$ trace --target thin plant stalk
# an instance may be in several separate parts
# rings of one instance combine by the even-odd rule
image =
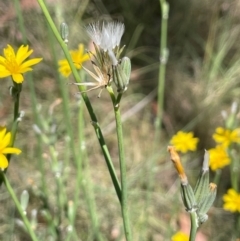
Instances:
[[[157,111],[155,121],[155,131],[152,149],[152,153],[156,153],[154,152],[159,149],[160,138],[161,132],[163,113],[164,99],[165,84],[165,80],[166,66],[168,59],[167,38],[168,20],[169,8],[169,4],[164,0],[160,0],[160,8],[162,20],[161,18],[160,44],[160,55],[159,74],[158,78],[157,101]],[[147,227],[149,220],[149,216],[147,213],[148,208],[150,204],[152,194],[151,190],[153,189],[154,183],[154,176],[152,172],[156,164],[156,157],[151,157],[149,164],[149,171],[147,185],[148,185],[147,190],[146,201],[145,205],[146,215],[144,227]]]
[[[14,191],[5,174],[6,173],[1,172],[1,175],[3,179],[5,185],[11,197],[14,202],[17,209],[23,221],[25,226],[28,231],[28,233],[33,241],[38,241],[38,239],[32,228],[30,223],[21,206],[20,202],[18,200],[16,195]]]
[[[236,159],[231,153],[231,149],[230,151],[229,149],[228,154],[231,160],[230,165],[230,174],[231,184],[234,190],[238,192],[239,188],[238,184],[239,182],[239,172],[238,168],[235,167],[237,166],[236,162],[238,162],[238,158],[236,161]]]
[[[63,170],[54,170],[55,172],[56,190],[56,200],[58,211],[56,215],[57,223],[57,227],[61,225],[62,223],[63,212],[65,203],[66,203],[66,193],[64,192],[63,177]],[[59,164],[57,158],[57,152],[54,146],[55,145],[50,145],[49,148],[51,158],[53,162],[54,167],[57,168],[55,167],[59,168],[58,166]],[[61,236],[62,234],[57,229],[58,240],[61,240],[62,237]]]
[[[190,235],[189,241],[195,241],[198,227],[198,223],[197,219],[198,220],[197,214],[194,210],[194,212],[191,212],[190,215],[191,224]]]
[[[93,187],[92,182],[90,179],[89,160],[88,162],[87,155],[85,145],[85,139],[84,134],[85,126],[83,112],[83,106],[80,102],[79,109],[79,116],[78,120],[79,132],[79,156],[81,156],[82,160],[81,166],[82,165],[84,166],[84,170],[82,172],[82,166],[81,168],[82,174],[81,172],[81,177],[79,181],[82,185],[84,194],[87,204],[91,220],[92,226],[91,230],[93,230],[93,235],[94,235],[93,239],[99,241],[103,241],[103,238],[99,229],[99,225],[97,213]],[[84,182],[82,182],[82,175],[84,175]],[[76,196],[77,199],[80,196]],[[79,179],[79,177],[76,178]]]
[[[161,12],[162,18],[161,22],[160,43],[160,62],[159,69],[158,90],[157,110],[157,114],[155,122],[155,131],[157,131],[157,136],[156,141],[158,141],[160,134],[162,122],[163,112],[164,101],[165,81],[166,66],[168,59],[168,55],[169,55],[167,47],[167,36],[169,8],[169,4],[164,0],[160,0]]]
[[[13,147],[14,145],[15,140],[18,128],[18,125],[19,121],[18,122],[19,113],[20,95],[22,87],[22,84],[16,84],[14,81],[14,86],[12,87],[13,93],[14,106],[13,115],[13,122],[11,132],[11,138],[10,142],[9,147]],[[13,155],[9,154],[7,156],[8,163],[10,163],[11,157]],[[2,182],[1,178],[0,181],[0,187],[2,183]],[[4,171],[6,173],[7,171],[7,167]]]
[[[73,134],[73,130],[71,122],[71,115],[70,111],[69,104],[68,88],[66,88],[66,82],[58,75],[60,74],[55,74],[57,75],[56,77],[61,94],[62,98],[63,110],[64,114],[64,118],[66,125],[67,132],[69,137],[70,137],[70,146],[71,146],[74,158],[75,159],[77,163],[77,156],[76,154],[74,141]],[[58,69],[56,51],[56,47],[54,43],[53,35],[49,26],[48,24],[48,37],[50,44],[51,49],[54,62],[55,69]]]
[[[110,95],[113,105],[115,117],[116,124],[117,138],[118,141],[119,159],[120,166],[121,184],[122,193],[121,198],[121,205],[123,221],[126,240],[131,241],[132,240],[132,236],[129,218],[128,202],[127,191],[127,182],[126,167],[126,163],[124,149],[124,141],[122,128],[122,124],[120,111],[119,104],[115,102],[120,99],[117,96],[117,99],[115,98],[114,93],[112,87],[108,86],[107,85],[107,89]]]
[[[75,162],[77,172],[76,174],[77,176],[75,190],[74,194],[73,211],[74,209],[70,222],[72,227],[74,227],[74,225],[77,213],[77,209],[79,205],[79,197],[81,188],[82,178],[82,159],[81,150],[79,150],[77,154],[74,139],[74,134],[71,122],[71,114],[69,106],[69,97],[65,82],[61,77],[59,74],[56,77],[57,81],[58,81],[61,94],[62,98],[62,105],[64,114],[64,118],[69,139],[69,149],[73,156],[73,158]],[[57,63],[56,50],[53,38],[53,35],[51,31],[50,26],[48,26],[48,34],[51,48],[55,67],[56,70],[58,67]],[[68,236],[67,236],[66,240],[71,240],[76,233],[74,229],[72,232],[68,232]],[[82,111],[82,106],[81,108],[79,104],[79,116]]]
[[[213,183],[217,184],[218,185],[220,181],[222,173],[222,171],[223,170],[220,169],[216,170],[214,177]]]
[[[37,152],[41,155],[38,155],[39,159],[38,161],[39,169],[41,173],[42,177],[41,180],[42,184],[42,188],[44,195],[43,199],[45,206],[48,206],[48,199],[47,201],[48,194],[48,190],[45,177],[45,172],[43,163],[42,158],[42,145],[41,140],[38,136],[37,139],[37,145],[38,149]],[[36,95],[34,88],[33,79],[32,73],[30,71],[27,76],[27,81],[30,91],[30,95],[32,106],[33,113],[34,117],[34,121],[39,127],[39,120],[37,111],[36,106],[37,106]],[[27,44],[27,38],[23,15],[21,9],[19,0],[14,0],[14,4],[18,20],[19,25],[23,40],[24,43]],[[17,104],[15,104],[15,106],[14,115],[15,117],[18,112],[19,114],[19,109],[18,110],[17,108]],[[16,134],[12,133],[13,137],[12,142],[13,144],[15,139]],[[18,103],[18,108],[19,108],[19,104]]]
[[[88,111],[97,137],[103,153],[109,172],[115,189],[117,195],[120,202],[121,202],[121,190],[120,186],[111,158],[108,148],[106,144],[100,127],[98,121],[94,112],[91,104],[86,93],[82,93],[82,97]],[[68,60],[71,69],[76,82],[80,83],[81,82],[80,77],[74,65],[69,52],[64,41],[62,39],[53,21],[43,0],[38,0],[38,2],[41,8],[50,27],[53,32],[63,51],[67,60]],[[85,90],[83,86],[79,86],[80,91],[81,91]]]

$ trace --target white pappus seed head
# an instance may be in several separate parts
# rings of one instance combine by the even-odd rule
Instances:
[[[112,50],[117,46],[119,46],[122,36],[124,32],[124,24],[116,21],[111,22],[103,23],[98,22],[90,24],[86,27],[86,30],[93,42],[100,47],[106,52],[108,50]]]
[[[98,22],[90,24],[87,26],[86,25],[86,30],[88,34],[92,40],[96,45],[100,45],[101,41],[101,30],[100,23]]]

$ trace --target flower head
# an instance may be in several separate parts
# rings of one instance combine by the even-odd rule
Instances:
[[[176,233],[176,234],[172,236],[171,240],[174,241],[188,241],[189,240],[189,236],[186,234],[180,231]]]
[[[8,147],[10,143],[11,137],[11,133],[7,131],[5,127],[0,127],[0,168],[3,169],[7,168],[8,166],[8,161],[5,155],[6,154],[20,154],[21,152],[21,150],[17,148],[12,147]]]
[[[195,151],[197,147],[197,144],[199,140],[198,138],[194,138],[193,136],[193,132],[189,132],[187,133],[182,131],[178,131],[176,135],[174,135],[170,141],[171,144],[175,147],[177,151],[179,151],[183,153],[185,153],[189,151]]]
[[[70,53],[72,60],[76,68],[77,69],[81,69],[82,65],[82,63],[89,60],[90,59],[89,54],[85,53],[84,52],[84,45],[80,43],[77,50],[71,50]],[[60,59],[58,63],[59,67],[59,71],[64,77],[68,77],[71,73],[72,71],[68,62],[67,59],[62,59],[61,61]]]
[[[91,24],[86,27],[86,30],[92,40],[97,47],[101,49],[96,51],[101,52],[101,51],[106,52],[107,52],[108,56],[111,60],[112,64],[116,66],[118,63],[118,61],[116,57],[117,53],[116,48],[119,47],[122,36],[124,32],[124,24],[119,22],[113,22],[102,23],[98,22]],[[104,55],[103,53],[102,56]]]
[[[32,54],[33,50],[29,50],[29,46],[27,45],[25,46],[23,45],[18,49],[16,55],[14,49],[9,45],[3,50],[4,56],[0,56],[0,78],[9,77],[7,76],[12,76],[13,81],[17,83],[21,83],[25,80],[24,79],[22,74],[29,71],[33,71],[32,70],[31,66],[36,64],[40,62],[43,58],[34,58],[30,60],[24,61]]]
[[[95,83],[93,82],[75,83],[77,85],[88,86],[92,86],[92,88],[87,90],[88,91],[95,89],[102,88],[98,96],[99,98],[103,88],[109,87],[113,81],[117,87],[117,91],[123,93],[127,88],[129,82],[131,69],[131,64],[130,59],[125,57],[121,61],[120,56],[124,47],[120,48],[120,43],[124,30],[124,24],[117,22],[112,22],[98,22],[90,24],[86,26],[86,30],[88,34],[92,39],[95,51],[93,54],[90,50],[89,52],[93,58],[91,61],[95,73],[83,67],[97,82]]]
[[[91,24],[86,27],[87,32],[91,38],[94,43],[102,48],[105,52],[108,50],[112,50],[116,47],[119,46],[122,36],[124,32],[124,24],[119,22],[111,22],[103,23],[98,22]]]
[[[228,147],[230,144],[235,143],[240,143],[240,128],[235,129],[232,131],[228,129],[225,129],[221,127],[218,127],[213,135],[213,139],[218,143],[224,146],[224,147]]]
[[[223,198],[224,203],[223,208],[228,211],[233,212],[239,212],[240,214],[240,193],[238,193],[233,189],[229,189],[227,193],[227,194],[224,195]]]
[[[217,171],[215,170],[220,169],[230,164],[230,159],[226,151],[226,148],[224,146],[220,145],[218,146],[216,146],[216,147],[209,150],[210,158],[209,165],[212,171]]]

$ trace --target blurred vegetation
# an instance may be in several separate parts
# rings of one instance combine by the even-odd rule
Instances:
[[[124,129],[127,160],[130,207],[135,240],[153,241],[170,240],[172,235],[178,230],[184,212],[179,191],[177,177],[170,162],[166,149],[171,136],[181,129],[194,132],[200,140],[198,153],[184,155],[184,164],[192,182],[196,181],[204,150],[213,147],[213,142],[211,136],[217,126],[223,123],[220,111],[229,109],[233,101],[238,101],[240,93],[239,73],[240,69],[240,47],[239,43],[240,1],[226,0],[207,1],[169,0],[170,9],[168,39],[169,59],[167,66],[162,133],[157,150],[153,151],[152,146],[154,135],[154,121],[156,114],[156,91],[158,80],[160,33],[161,19],[159,2],[143,0],[102,1],[76,0],[47,0],[49,10],[57,26],[64,21],[69,25],[69,49],[75,49],[79,43],[84,43],[87,49],[89,40],[83,26],[96,20],[113,18],[124,22],[126,29],[121,43],[126,45],[125,54],[131,58],[133,69],[130,85],[121,103],[122,113],[124,117]],[[65,83],[74,81],[59,78],[56,61],[64,57],[49,29],[37,2],[30,0],[20,0],[26,30],[27,42],[34,51],[35,56],[44,58],[44,62],[35,69],[32,75],[36,99],[33,103],[31,82],[26,80],[21,97],[20,109],[25,111],[25,116],[19,127],[16,143],[23,151],[20,157],[13,159],[7,174],[19,197],[25,188],[30,192],[29,217],[32,210],[38,210],[36,231],[44,240],[53,240],[47,232],[46,217],[42,214],[46,208],[46,203],[41,198],[41,189],[42,183],[39,164],[41,162],[49,192],[48,208],[53,216],[57,212],[55,192],[55,174],[51,167],[48,146],[39,140],[32,128],[33,124],[41,123],[41,129],[51,140],[57,150],[59,159],[66,164],[64,171],[69,178],[64,180],[66,202],[73,200],[76,181],[76,169],[67,134],[67,127],[62,103],[63,93],[69,100],[68,109],[71,114],[71,125],[74,135],[74,141],[78,149],[78,107],[82,108],[85,121],[84,136],[88,156],[83,164],[83,182],[80,193],[78,210],[76,220],[76,229],[82,241],[102,239],[95,236],[92,224],[93,220],[89,211],[89,199],[94,201],[97,212],[99,229],[103,235],[102,240],[123,240],[120,213],[117,200],[88,115],[76,95],[78,89]],[[232,215],[222,210],[222,196],[230,182],[228,171],[224,170],[219,188],[217,201],[211,210],[209,220],[200,228],[200,232],[206,236],[206,240],[217,241],[231,240],[234,219]],[[104,133],[115,165],[118,166],[117,148],[113,115],[108,95],[103,91],[101,98],[97,98],[98,91],[91,91],[89,96]],[[16,221],[19,217],[3,186],[1,187],[0,208],[0,240],[30,241],[21,225]],[[0,33],[1,39],[0,50],[9,44],[17,47],[24,43],[13,1],[1,0],[0,5]],[[0,124],[5,125],[12,122],[12,101],[7,90],[11,82],[1,80],[0,105]],[[66,233],[67,222],[63,215],[60,232]],[[153,177],[154,185],[148,186],[149,176]],[[154,167],[150,166],[153,160],[157,163]]]

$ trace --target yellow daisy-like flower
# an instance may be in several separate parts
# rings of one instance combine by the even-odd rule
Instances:
[[[187,133],[182,131],[178,131],[176,135],[174,135],[170,141],[170,143],[174,146],[176,150],[181,152],[184,153],[188,152],[189,151],[195,151],[197,147],[197,144],[199,140],[198,138],[194,138],[193,132],[189,132]]]
[[[224,146],[220,145],[218,146],[216,146],[216,147],[209,150],[210,159],[209,161],[209,165],[212,171],[217,171],[215,170],[220,169],[230,164],[230,159],[226,151],[226,148]]]
[[[14,50],[11,45],[7,45],[7,47],[3,49],[4,57],[0,55],[0,78],[9,77],[7,76],[12,76],[13,81],[17,83],[21,83],[25,80],[24,79],[22,74],[29,71],[33,71],[32,70],[31,66],[36,64],[40,62],[43,58],[35,58],[26,61],[27,58],[32,54],[33,50],[29,50],[29,46],[27,45],[25,46],[23,45],[18,49],[16,55]]]
[[[189,241],[189,236],[186,234],[182,232],[177,232],[176,234],[172,236],[171,240],[174,241]]]
[[[240,193],[238,193],[233,189],[229,189],[227,193],[227,194],[224,195],[223,198],[224,203],[223,208],[228,211],[233,212],[239,212],[240,214]]]
[[[17,148],[12,147],[8,147],[9,144],[11,139],[11,133],[7,131],[5,127],[0,127],[0,168],[3,169],[7,168],[8,166],[8,161],[5,155],[8,154],[20,154],[21,152],[21,150]]]
[[[72,60],[76,68],[76,69],[80,69],[82,65],[82,63],[89,60],[90,59],[89,54],[85,53],[84,52],[84,45],[80,43],[77,50],[71,50],[70,53]],[[61,61],[60,59],[58,63],[59,67],[59,71],[64,77],[68,77],[71,73],[72,71],[68,62],[67,59],[62,59]]]
[[[226,147],[227,147],[232,143],[240,143],[240,128],[238,128],[232,131],[228,129],[225,129],[221,127],[218,127],[213,135],[213,139],[218,143]]]

